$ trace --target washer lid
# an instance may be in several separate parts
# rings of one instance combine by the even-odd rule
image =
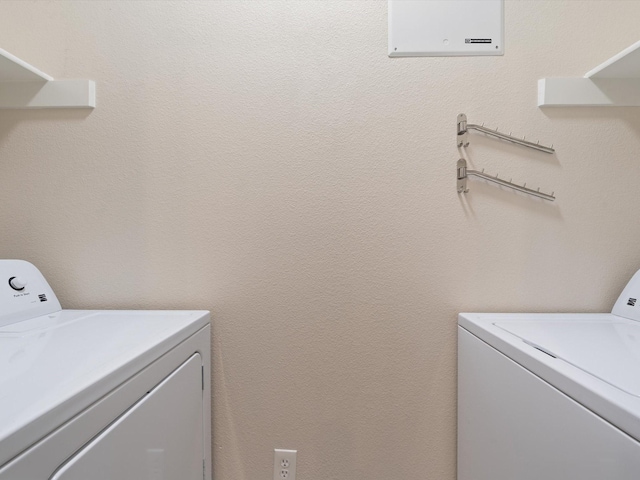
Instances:
[[[208,311],[83,311],[63,310],[55,313],[0,327],[0,466],[4,463],[112,390],[208,323]]]
[[[526,343],[550,355],[566,362],[629,394],[640,397],[640,327],[640,323],[622,319],[616,320],[612,315],[609,319],[584,321],[574,319],[554,322],[544,321],[496,321],[494,325],[520,338]]]

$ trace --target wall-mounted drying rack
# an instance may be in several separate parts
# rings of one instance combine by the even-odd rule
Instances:
[[[498,129],[493,130],[481,125],[471,124],[467,123],[467,117],[464,113],[457,116],[457,131],[456,142],[458,147],[466,147],[469,145],[468,134],[468,130],[475,130],[490,136],[529,148],[534,149],[548,154],[552,154],[555,152],[553,145],[550,147],[528,141],[523,137],[522,139],[515,137],[510,134],[506,134],[498,131]]]
[[[492,176],[484,173],[484,170],[480,171],[472,170],[468,169],[466,160],[461,158],[457,162],[457,189],[458,193],[464,193],[468,192],[467,183],[467,178],[470,176],[474,176],[515,190],[527,194],[550,201],[555,201],[554,191],[550,194],[540,192],[539,188],[535,190],[527,187],[525,182],[524,185],[519,185],[512,182],[511,179],[508,181],[498,178],[498,175]]]
[[[468,130],[476,130],[487,135],[519,145],[549,154],[553,154],[555,151],[553,145],[550,147],[528,141],[523,137],[522,139],[515,137],[510,134],[506,134],[487,128],[482,125],[468,124],[466,114],[459,114],[457,117],[457,129],[456,142],[458,147],[466,147],[469,145],[468,134]],[[510,180],[508,181],[484,173],[484,169],[481,171],[471,170],[467,169],[467,161],[462,158],[457,161],[457,189],[458,193],[464,193],[468,192],[467,183],[468,176],[475,176],[496,184],[507,187],[520,192],[550,201],[555,201],[554,191],[550,194],[540,192],[540,188],[535,189],[527,188],[525,183],[522,185],[515,184]]]

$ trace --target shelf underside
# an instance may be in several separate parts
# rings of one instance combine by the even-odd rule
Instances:
[[[94,108],[96,103],[95,82],[90,80],[55,80],[50,76],[4,50],[0,49],[0,109],[49,108]]]
[[[44,82],[53,80],[53,78],[11,54],[1,49],[0,50],[0,82],[22,82],[37,81]]]
[[[621,107],[640,106],[640,79],[595,79],[579,78],[549,78],[538,80],[538,106],[617,106]]]
[[[635,79],[640,81],[640,42],[637,42],[629,47],[595,68],[585,74],[585,78],[598,79]]]
[[[635,107],[640,106],[640,41],[636,43],[611,58],[597,67],[591,70],[583,77],[555,78],[546,78],[538,81],[538,106],[606,106]]]
[[[54,80],[46,82],[6,82],[0,83],[0,109],[24,109],[47,108],[95,108],[96,104],[95,82],[90,80]]]

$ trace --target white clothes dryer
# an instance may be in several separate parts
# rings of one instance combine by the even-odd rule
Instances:
[[[619,297],[610,314],[550,314],[460,313],[458,323],[458,480],[637,480],[640,476],[640,302],[640,270],[631,279]]]
[[[211,480],[210,318],[207,311],[131,311],[63,310],[54,293],[38,269],[28,262],[16,260],[0,260],[0,480],[140,480]]]

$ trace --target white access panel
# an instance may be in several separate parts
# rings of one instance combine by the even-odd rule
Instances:
[[[504,0],[388,0],[388,37],[390,57],[427,56],[455,56],[504,55]]]
[[[200,354],[195,354],[187,361],[67,462],[53,475],[52,480],[138,480],[142,479],[157,480],[201,480],[203,476],[203,393],[201,376],[202,360]]]

